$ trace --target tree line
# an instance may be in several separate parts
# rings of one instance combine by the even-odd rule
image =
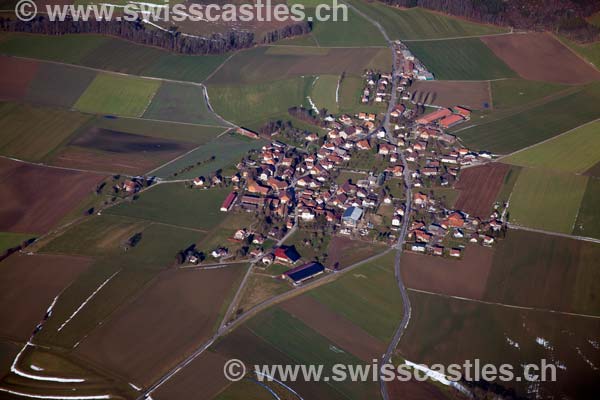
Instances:
[[[254,32],[246,30],[232,30],[222,33],[216,33],[206,36],[192,36],[178,31],[177,27],[173,27],[167,30],[149,27],[142,20],[132,21],[101,20],[79,21],[74,21],[70,18],[64,21],[51,21],[45,16],[41,15],[27,22],[0,16],[0,31],[53,35],[76,34],[96,34],[113,36],[137,43],[163,48],[170,51],[190,55],[221,54],[257,45]],[[266,33],[261,43],[269,43],[296,35],[301,35],[310,32],[312,26],[307,22],[298,22]]]
[[[473,21],[513,27],[518,29],[547,30],[553,31],[579,42],[588,42],[600,40],[600,29],[588,22],[585,18],[600,10],[600,2],[596,0],[546,0],[542,1],[520,0],[379,0],[389,5],[409,8],[420,7],[443,12],[449,14],[467,18]]]

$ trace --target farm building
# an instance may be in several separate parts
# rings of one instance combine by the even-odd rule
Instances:
[[[319,275],[323,273],[325,269],[323,265],[317,262],[312,262],[305,264],[301,265],[286,272],[282,275],[283,278],[288,279],[296,286],[307,280],[311,278]]]
[[[361,208],[357,207],[348,207],[345,211],[342,217],[342,222],[343,220],[344,225],[353,227],[357,225],[361,217],[362,217],[363,211]]]
[[[424,125],[429,124],[446,117],[450,116],[452,113],[449,109],[445,108],[444,108],[428,114],[416,120],[417,123],[420,124]]]
[[[225,212],[229,211],[237,197],[237,193],[235,192],[231,192],[225,199],[222,204],[220,210],[220,211]]]
[[[282,246],[275,249],[274,255],[276,261],[288,264],[293,264],[297,262],[301,257],[299,253],[296,250],[294,246]]]
[[[455,114],[454,114],[440,120],[439,125],[446,129],[454,126],[464,121],[464,119],[461,115]]]

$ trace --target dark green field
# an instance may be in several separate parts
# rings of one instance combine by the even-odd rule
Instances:
[[[600,244],[593,243],[517,230],[510,230],[506,240],[500,241],[495,252],[493,266],[488,280],[484,299],[493,302],[584,314],[600,315],[600,304],[599,287],[600,272],[595,266],[600,253]]]
[[[538,100],[567,88],[569,86],[554,83],[535,81],[530,81],[522,79],[505,79],[491,82],[492,95],[494,108],[509,108],[522,106],[533,101]]]
[[[168,82],[163,82],[145,112],[143,118],[187,123],[213,125],[218,125],[223,124],[209,110],[205,100],[202,87],[193,85]]]
[[[595,84],[584,87],[580,90],[544,104],[529,109],[525,108],[521,112],[513,113],[494,119],[493,113],[490,117],[489,123],[485,120],[475,121],[473,126],[466,129],[459,127],[454,131],[465,143],[469,148],[483,149],[502,154],[507,154],[547,139],[600,117],[600,108],[596,106],[600,101],[600,85]]]
[[[600,203],[600,178],[589,177],[586,190],[582,200],[576,222],[573,230],[573,234],[576,235],[596,238],[600,239],[600,207],[598,206]]]
[[[221,189],[201,190],[188,188],[184,183],[176,183],[172,184],[161,184],[141,194],[137,200],[120,204],[107,210],[107,214],[119,215],[197,229],[206,229],[210,228],[219,222],[222,215],[219,210],[221,203],[232,189]]]
[[[515,73],[501,60],[478,38],[470,38],[468,39],[461,39],[437,41],[420,41],[407,43],[409,48],[425,65],[434,75],[437,80],[483,80],[516,77]]]

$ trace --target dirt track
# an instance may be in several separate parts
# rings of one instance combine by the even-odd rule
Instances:
[[[521,34],[487,37],[480,38],[493,52],[522,77],[530,80],[545,81],[569,84],[582,84],[600,80],[600,72],[588,64],[548,33],[529,33]]]

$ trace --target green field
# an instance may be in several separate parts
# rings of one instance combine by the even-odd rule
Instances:
[[[516,77],[515,73],[501,60],[478,38],[469,38],[439,41],[419,41],[406,43],[409,48],[424,64],[434,75],[437,80],[483,80]]]
[[[172,184],[160,184],[141,194],[137,200],[120,204],[107,210],[107,214],[119,215],[197,229],[207,229],[217,224],[224,215],[219,211],[221,203],[232,189],[215,189],[205,190],[191,189],[181,182]]]
[[[249,139],[238,135],[226,134],[205,144],[182,157],[162,167],[153,173],[157,176],[163,178],[177,177],[179,179],[191,179],[197,176],[204,176],[217,171],[236,164],[244,157],[249,150],[263,147],[264,141]]]
[[[334,282],[318,288],[309,293],[320,302],[357,325],[375,337],[385,342],[389,341],[402,316],[402,299],[395,282],[393,267],[394,253],[389,253],[384,256],[368,263],[343,276]]]
[[[504,32],[507,30],[496,26],[473,23],[464,20],[419,8],[401,9],[387,6],[378,2],[366,2],[362,0],[348,0],[349,3],[380,23],[392,39],[431,39],[470,36],[477,36]]]
[[[338,113],[338,105],[336,101],[336,91],[338,82],[340,77],[337,75],[320,75],[312,87],[310,95],[317,108],[320,109],[325,108],[331,113]]]
[[[491,82],[493,105],[496,109],[508,108],[521,106],[531,102],[551,95],[568,87],[560,84],[537,81],[530,81],[522,79],[506,79]]]
[[[503,160],[503,162],[523,166],[545,168],[574,173],[581,173],[586,171],[600,161],[600,121],[596,121],[576,129],[566,134],[562,135],[523,151],[516,153],[509,157]]]
[[[229,55],[190,56],[171,53],[154,47],[138,45],[124,40],[96,35],[89,35],[79,34],[55,36],[20,34],[10,33],[0,43],[0,53],[25,57],[63,62],[112,71],[169,79],[197,82],[201,82],[206,79]]]
[[[97,73],[86,69],[49,63],[39,63],[38,72],[30,84],[25,100],[29,102],[61,107],[70,108],[84,92],[88,86],[94,79]]]
[[[73,133],[90,118],[78,112],[23,104],[0,102],[0,129],[3,133],[0,137],[0,154],[19,158],[31,161],[39,161],[48,157],[53,151],[66,142]]]
[[[309,365],[317,362],[324,365],[325,370],[331,371],[334,364],[357,365],[362,363],[359,359],[350,354],[344,349],[332,348],[333,344],[327,339],[288,313],[279,308],[274,308],[261,313],[248,322],[248,328],[260,338],[276,349],[290,357],[297,364]],[[345,395],[349,399],[364,399],[377,397],[378,386],[372,382],[353,383],[348,381],[341,383],[331,383],[332,387]]]
[[[153,98],[142,118],[198,124],[215,125],[220,125],[222,124],[208,108],[202,88],[198,86],[186,84],[167,82],[163,82]]]
[[[469,148],[484,149],[501,154],[507,154],[542,141],[591,121],[600,117],[600,109],[596,106],[600,100],[600,85],[593,84],[580,89],[576,88],[569,94],[546,103],[507,114],[497,115],[492,114],[485,119],[472,122],[473,126],[464,129],[460,126],[454,131],[464,142]]]
[[[109,114],[140,117],[146,109],[160,86],[160,82],[152,80],[121,76],[104,73],[98,75],[79,99],[73,107],[85,112],[100,114]]]
[[[240,51],[223,64],[221,68],[206,82],[211,85],[231,85],[244,84],[271,83],[275,80],[279,80],[310,75],[337,74],[344,72],[348,74],[361,75],[368,66],[380,70],[389,70],[391,65],[391,52],[386,48],[333,48],[294,46],[264,46]]]
[[[340,112],[344,112],[354,114],[360,112],[370,112],[375,113],[384,112],[386,108],[384,103],[379,104],[375,103],[370,105],[361,103],[361,97],[365,84],[365,82],[363,78],[356,76],[345,76],[340,86],[339,106]]]
[[[212,85],[208,87],[211,103],[215,111],[226,119],[240,125],[245,126],[255,123],[262,125],[270,118],[282,114],[287,114],[288,108],[308,103],[305,96],[309,95],[313,77],[308,77],[273,81],[273,82],[249,85]]]
[[[0,232],[0,254],[9,249],[20,245],[23,241],[37,237],[33,234],[20,233],[4,232]]]
[[[600,315],[600,297],[596,296],[600,288],[600,272],[596,261],[600,255],[600,245],[594,243],[518,230],[510,230],[505,240],[499,242],[494,255],[493,267],[487,281],[484,299],[493,302],[560,311],[596,315]]]
[[[573,234],[583,236],[592,237],[600,239],[600,207],[597,206],[600,204],[600,179],[596,178],[590,177],[588,181],[586,190],[582,200],[581,205],[573,231]]]
[[[600,68],[600,41],[584,44],[579,44],[559,36],[559,40],[565,44],[574,51],[591,63],[597,67],[595,68]]]
[[[109,254],[99,259],[95,263],[61,294],[52,315],[45,324],[45,329],[35,338],[41,343],[50,343],[70,348],[127,300],[132,298],[162,270],[174,263],[177,252],[196,242],[203,234],[198,232],[159,224],[154,224],[143,230],[143,238],[138,245],[123,253],[117,254]],[[80,311],[60,332],[56,331],[96,289],[117,271],[119,271]]]
[[[584,194],[588,178],[584,176],[561,173],[533,168],[525,168],[520,173],[513,190],[510,201],[510,222],[519,225],[551,231],[571,234]]]

